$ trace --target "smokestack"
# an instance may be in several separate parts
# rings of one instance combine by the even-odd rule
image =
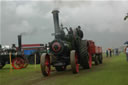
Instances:
[[[58,10],[54,10],[52,11],[54,23],[55,34],[55,38],[58,38],[59,33],[60,34],[59,21],[59,16],[58,15],[59,11]]]
[[[22,36],[23,35],[18,35],[18,50],[21,51],[22,42],[22,38],[21,40]]]
[[[2,46],[0,43],[0,48],[1,50]]]

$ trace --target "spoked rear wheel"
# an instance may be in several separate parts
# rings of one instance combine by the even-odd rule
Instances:
[[[44,76],[49,76],[50,74],[51,69],[50,64],[50,56],[48,54],[44,53],[41,55],[40,65],[41,67],[41,71]]]
[[[98,65],[99,63],[98,57],[100,56],[96,55],[95,58],[95,65]]]
[[[72,71],[75,75],[77,72],[78,74],[79,70],[78,57],[78,55],[77,55],[75,50],[72,50],[70,53],[70,60]]]
[[[19,57],[17,57],[13,59],[12,62],[12,67],[15,69],[19,69],[23,68],[24,65],[24,61],[25,62],[23,58]]]
[[[100,54],[98,60],[99,60],[99,64],[102,64],[103,62],[103,58],[102,54]]]
[[[82,69],[87,69],[91,68],[92,64],[92,56],[91,56],[89,52],[88,54],[88,44],[87,40],[82,40],[80,44],[79,45],[79,51],[80,61],[80,65],[84,68]]]

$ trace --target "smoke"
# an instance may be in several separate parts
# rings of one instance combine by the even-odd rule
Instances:
[[[23,32],[21,33],[19,34],[21,35],[27,35],[27,32]]]
[[[53,0],[54,5],[53,9],[54,7],[54,10],[59,10],[60,6],[62,3],[62,1],[60,0]]]
[[[73,8],[82,6],[86,5],[86,6],[91,4],[92,2],[93,1],[83,0],[72,0],[68,1],[68,0],[67,1],[63,0],[53,0],[54,5],[53,9],[54,7],[54,10],[58,10],[62,8],[62,7],[66,7]]]
[[[26,36],[35,34],[36,32],[37,34],[38,29],[34,28],[35,29],[32,29],[26,32],[21,32],[20,35]]]
[[[24,43],[37,43],[41,42],[45,43],[50,41],[54,38],[50,35],[52,34],[54,30],[53,29],[54,25],[52,19],[51,11],[49,10],[55,9],[59,9],[60,11],[60,20],[65,25],[63,26],[75,28],[77,26],[75,25],[80,25],[85,35],[85,39],[90,39],[95,41],[100,45],[101,45],[106,48],[110,46],[114,46],[115,47],[120,45],[125,41],[127,40],[128,32],[127,34],[128,28],[127,30],[128,25],[127,20],[125,21],[123,20],[124,16],[126,16],[128,6],[128,2],[123,2],[117,1],[113,2],[109,1],[95,1],[93,0],[87,1],[81,0],[83,1],[74,1],[68,0],[70,1],[62,0],[52,0],[52,2],[53,3],[44,1],[45,2],[26,2],[20,1],[20,5],[18,2],[2,2],[2,13],[1,21],[2,27],[2,33],[2,44],[16,43],[17,40],[16,35],[21,34],[24,36]],[[40,37],[42,38],[37,38]]]

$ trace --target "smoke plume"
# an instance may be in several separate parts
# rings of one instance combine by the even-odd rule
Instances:
[[[21,32],[20,35],[26,36],[29,35],[33,35],[34,34],[39,30],[35,28],[33,29],[32,29],[26,32]]]
[[[79,7],[85,5],[90,5],[91,3],[91,1],[83,0],[72,0],[68,1],[62,0],[53,0],[54,5],[53,9],[54,7],[54,10],[58,10],[63,7],[68,7],[72,8]]]

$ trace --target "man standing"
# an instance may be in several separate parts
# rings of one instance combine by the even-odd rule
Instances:
[[[106,57],[108,57],[108,50],[106,50]]]
[[[126,59],[128,62],[128,46],[126,46],[125,51],[126,55]]]
[[[117,47],[116,49],[116,56],[120,55],[119,54],[119,51]]]
[[[110,56],[111,58],[112,56],[112,49],[109,50]]]

